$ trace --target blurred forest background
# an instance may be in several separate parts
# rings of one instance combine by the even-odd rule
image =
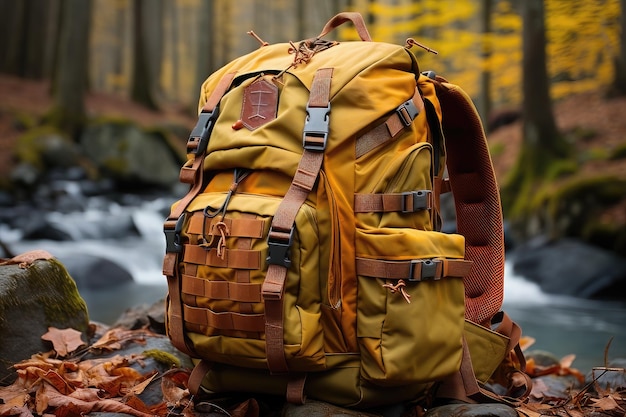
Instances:
[[[359,11],[365,18],[373,40],[401,44],[409,37],[439,52],[435,55],[422,50],[416,51],[422,70],[433,70],[462,87],[473,97],[489,131],[494,131],[490,144],[494,160],[509,155],[501,176],[503,203],[508,217],[529,224],[531,217],[555,234],[584,234],[596,236],[610,248],[626,252],[626,207],[626,174],[625,170],[626,134],[621,127],[611,128],[614,134],[601,145],[587,146],[589,139],[599,135],[603,123],[619,122],[620,117],[608,116],[606,112],[624,101],[610,101],[626,95],[626,0],[279,0],[268,1],[183,0],[0,0],[0,74],[18,79],[46,82],[46,93],[52,103],[43,120],[75,139],[90,120],[84,99],[88,94],[104,93],[131,101],[158,113],[172,109],[191,117],[195,114],[200,84],[210,73],[232,59],[260,47],[259,41],[245,33],[252,30],[264,41],[271,43],[294,41],[315,37],[329,18],[341,11]],[[593,128],[570,126],[565,131],[553,111],[554,105],[574,98],[578,112],[597,113]],[[593,211],[594,225],[581,224],[579,212],[567,212],[581,192],[589,198],[588,190],[603,208],[601,215]],[[348,23],[328,36],[341,41],[358,40],[356,33]],[[521,123],[520,134],[496,135],[495,128],[514,122]],[[596,162],[590,170],[611,169],[590,179],[588,171],[581,180],[580,167],[586,161]],[[594,206],[587,200],[577,202],[587,209]],[[556,221],[567,217],[566,224]]]

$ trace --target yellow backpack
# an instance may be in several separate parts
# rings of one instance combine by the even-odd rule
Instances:
[[[199,121],[188,142],[188,161],[181,169],[181,181],[191,185],[188,194],[174,204],[164,227],[167,245],[163,271],[168,280],[167,331],[175,347],[199,360],[191,379],[192,389],[210,393],[243,392],[285,395],[289,401],[302,402],[306,396],[344,406],[365,407],[423,399],[441,385],[452,387],[443,396],[485,398],[482,386],[517,344],[519,329],[500,312],[503,294],[504,245],[499,195],[482,126],[469,97],[459,88],[430,73],[421,74],[409,40],[405,46],[372,42],[360,14],[343,12],[330,20],[318,37],[300,42],[268,45],[239,58],[212,74],[201,87]],[[439,194],[452,189],[456,203],[459,234],[440,233]],[[363,42],[333,42],[322,37],[348,20],[354,24]],[[494,320],[503,323],[501,333],[490,329]],[[459,383],[459,375],[470,373],[472,382]],[[450,181],[442,179],[447,164]]]

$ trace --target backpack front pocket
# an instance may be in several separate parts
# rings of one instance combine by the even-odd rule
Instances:
[[[385,386],[432,381],[450,374],[459,369],[462,352],[462,337],[464,325],[464,290],[462,275],[466,273],[470,264],[463,260],[464,240],[463,236],[408,228],[384,228],[370,230],[358,229],[356,242],[358,287],[357,316],[357,331],[362,363],[362,376],[368,381]]]
[[[197,352],[211,361],[258,368],[266,368],[265,327],[264,303],[261,290],[267,271],[268,244],[267,237],[272,218],[281,200],[277,197],[239,193],[232,196],[224,207],[226,193],[211,192],[200,195],[189,205],[185,229],[186,242],[182,259],[181,288],[185,326]],[[292,370],[318,370],[324,367],[323,336],[320,323],[319,244],[315,211],[310,205],[304,204],[297,215],[289,254],[291,262],[286,278],[283,297],[284,349],[287,362]]]

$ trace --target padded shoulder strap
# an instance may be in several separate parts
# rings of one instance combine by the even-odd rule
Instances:
[[[464,278],[466,297],[466,318],[480,324],[487,325],[495,314],[501,310],[503,298],[504,260],[504,243],[502,214],[499,191],[481,120],[469,96],[459,87],[437,77],[433,82],[442,110],[442,124],[447,154],[447,167],[456,207],[458,232],[466,237],[466,259],[473,261],[472,271]]]

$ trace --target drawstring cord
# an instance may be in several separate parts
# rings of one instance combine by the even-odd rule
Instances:
[[[213,244],[215,236],[219,234],[219,239],[216,246],[217,255],[220,259],[224,259],[226,253],[225,249],[226,245],[226,238],[230,235],[230,231],[224,220],[227,208],[231,198],[237,189],[241,181],[247,177],[250,171],[246,170],[235,169],[233,182],[229,188],[224,202],[220,208],[213,212],[211,212],[208,206],[204,208],[203,212],[205,219],[202,230],[202,236],[204,243],[198,245],[205,248],[210,248]],[[207,219],[212,219],[217,217],[221,212],[221,217],[218,222],[212,224],[209,238],[207,239],[206,231]]]
[[[406,301],[406,302],[410,304],[411,302],[410,300],[411,296],[405,291],[406,284],[404,280],[400,279],[396,284],[389,283],[385,284],[382,285],[383,288],[388,288],[392,294],[393,293],[400,292]]]

